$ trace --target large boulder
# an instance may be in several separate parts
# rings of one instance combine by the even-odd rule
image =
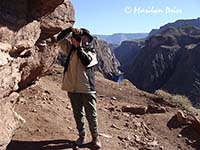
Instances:
[[[8,102],[11,101],[16,101],[17,97],[17,94],[14,93],[9,96],[9,97],[2,99],[0,99],[1,102],[0,107],[0,141],[0,149],[2,150],[6,149],[6,147],[10,141],[11,138],[14,133],[15,129],[16,129],[23,123],[25,123],[25,120],[14,111],[12,105]]]
[[[4,150],[12,135],[14,130],[18,127],[17,119],[14,119],[17,114],[9,108],[13,106],[9,104],[10,98],[9,98],[12,93],[16,91],[17,92],[25,88],[31,84],[39,77],[48,73],[52,65],[55,61],[58,54],[58,49],[56,44],[55,44],[53,36],[65,28],[72,26],[74,22],[74,10],[70,0],[8,0],[1,0],[0,7],[0,71],[1,75],[0,80],[0,104],[0,136],[0,145],[0,149]]]

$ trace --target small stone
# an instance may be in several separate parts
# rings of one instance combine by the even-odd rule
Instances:
[[[129,123],[126,122],[124,125],[124,127],[129,127]]]
[[[140,115],[135,115],[136,118],[140,118]]]
[[[70,130],[73,130],[73,128],[71,127],[66,127]]]
[[[66,109],[71,110],[72,110],[72,109],[71,105],[67,105],[66,108]]]
[[[10,97],[19,98],[20,94],[16,92],[14,92],[10,94]]]
[[[51,97],[48,99],[51,101],[55,100]]]
[[[100,136],[107,138],[112,138],[112,136],[107,134],[99,133],[99,137]]]
[[[74,148],[75,150],[79,150],[79,146],[75,146]]]
[[[121,129],[114,124],[112,124],[111,127],[119,130]]]
[[[115,111],[115,108],[113,107],[111,107],[107,109],[111,112]]]
[[[114,106],[114,103],[111,101],[110,100],[110,104]]]
[[[113,119],[120,120],[120,117],[118,115],[114,115],[113,118]]]
[[[36,129],[35,132],[41,132],[40,129]]]
[[[159,147],[160,150],[164,150],[164,147],[162,146]]]
[[[157,143],[159,142],[155,140],[151,142],[146,143],[150,146],[154,146],[153,147],[160,145]]]
[[[140,142],[141,141],[138,135],[135,135],[135,140],[136,142]]]
[[[181,138],[183,136],[180,134],[178,134],[178,137]]]
[[[140,128],[142,125],[142,123],[140,122],[136,122],[135,125],[136,127]]]
[[[124,113],[122,114],[126,117],[130,117],[131,116],[127,113]]]
[[[190,145],[193,143],[191,140],[187,139],[186,138],[186,142],[189,146]]]
[[[129,135],[125,138],[125,140],[130,141],[131,139]]]
[[[177,148],[181,149],[183,147],[179,144],[178,143]]]
[[[12,104],[16,101],[12,99],[10,101]]]
[[[111,99],[113,100],[117,100],[117,98],[113,96]]]
[[[106,112],[109,111],[105,108],[101,108],[103,107],[99,108],[99,110]]]
[[[37,111],[38,110],[34,109],[30,111],[36,113]]]
[[[44,92],[50,95],[51,93],[47,90],[44,91]]]
[[[121,136],[118,136],[118,140],[119,139],[122,141],[124,141],[125,138]]]

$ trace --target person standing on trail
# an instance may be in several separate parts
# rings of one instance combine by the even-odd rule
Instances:
[[[94,66],[98,63],[95,50],[92,46],[91,42],[93,41],[93,37],[87,29],[81,28],[80,29],[71,27],[64,30],[57,35],[57,40],[62,50],[68,54],[66,62],[64,68],[63,80],[62,85],[62,89],[68,91],[68,95],[70,99],[72,107],[77,128],[79,133],[79,137],[75,143],[78,147],[84,145],[86,133],[84,125],[84,116],[86,113],[86,117],[89,124],[89,128],[91,133],[92,139],[92,143],[95,148],[101,148],[101,144],[99,138],[97,119],[96,96],[95,84],[94,73]]]

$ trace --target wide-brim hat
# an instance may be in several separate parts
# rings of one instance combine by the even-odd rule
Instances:
[[[89,41],[89,43],[93,41],[93,37],[90,33],[89,30],[88,30],[84,28],[80,28],[82,31],[82,35],[84,35],[88,37],[89,39],[88,43]]]

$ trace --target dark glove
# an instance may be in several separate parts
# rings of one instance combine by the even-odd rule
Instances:
[[[62,31],[61,32],[57,37],[57,41],[61,40],[62,39],[68,34],[71,32],[72,32],[72,27],[70,27]]]

